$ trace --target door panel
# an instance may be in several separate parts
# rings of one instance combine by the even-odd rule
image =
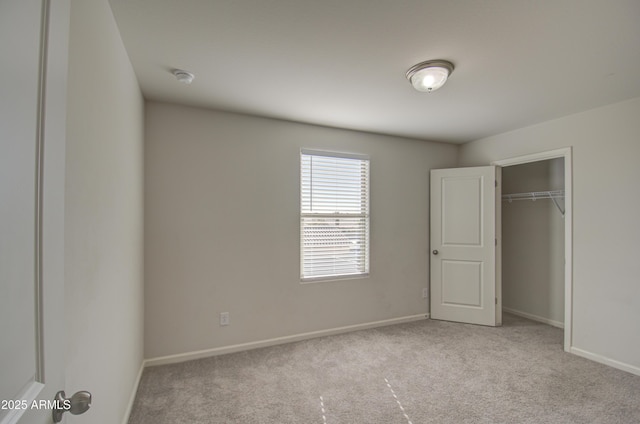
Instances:
[[[0,6],[0,55],[3,59],[3,76],[0,80],[0,189],[0,294],[0,332],[2,339],[0,346],[0,358],[12,364],[0,366],[0,400],[13,399],[20,393],[27,390],[36,377],[36,330],[34,302],[36,286],[35,265],[36,180],[36,138],[35,123],[37,119],[38,89],[39,37],[41,6],[38,1],[4,2]],[[0,410],[0,419],[7,414],[7,410]]]
[[[463,306],[481,308],[483,303],[482,298],[483,277],[482,266],[482,262],[472,261],[464,261],[442,260],[442,277],[441,282],[442,298],[442,305]],[[442,281],[446,281],[449,283],[443,286]]]
[[[11,402],[4,405],[12,408],[0,410],[0,424],[42,424],[51,422],[51,406],[40,401],[52,401],[56,392],[64,387],[64,161],[66,86],[69,8],[69,0],[57,0],[50,5],[46,0],[1,0],[0,5],[0,55],[3,59],[4,78],[0,79],[0,327],[0,398]]]
[[[480,196],[482,192],[481,180],[474,178],[443,177],[441,183],[442,209],[448,213],[442,215],[442,246],[480,246],[482,242],[482,222],[477,218],[481,216],[482,200]]]
[[[494,326],[501,324],[499,275],[496,271],[496,231],[497,227],[496,206],[500,190],[495,186],[499,178],[495,166],[431,170],[431,318],[437,319]]]

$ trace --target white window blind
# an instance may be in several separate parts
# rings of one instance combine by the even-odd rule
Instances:
[[[358,155],[338,154],[303,150],[301,154],[301,279],[306,281],[366,275],[369,271],[369,158]]]

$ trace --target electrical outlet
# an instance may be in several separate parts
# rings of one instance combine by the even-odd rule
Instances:
[[[220,326],[225,326],[230,325],[230,319],[229,312],[223,312],[221,313],[220,314]]]
[[[427,299],[428,299],[429,293],[429,289],[427,288],[423,288],[422,293],[422,298]]]

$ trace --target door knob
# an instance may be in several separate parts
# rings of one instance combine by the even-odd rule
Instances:
[[[431,252],[435,255],[438,255],[439,251],[437,250],[433,250],[433,252]]]
[[[65,391],[59,391],[54,398],[56,406],[52,411],[53,423],[59,423],[62,419],[62,415],[67,411],[74,415],[80,415],[87,411],[90,407],[92,399],[91,393],[87,391],[79,391],[69,398],[66,398]]]

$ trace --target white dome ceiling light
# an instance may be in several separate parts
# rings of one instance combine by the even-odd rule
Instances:
[[[443,86],[454,69],[454,65],[450,62],[443,60],[430,60],[415,65],[406,72],[406,77],[415,89],[422,92],[431,92],[436,90]]]

